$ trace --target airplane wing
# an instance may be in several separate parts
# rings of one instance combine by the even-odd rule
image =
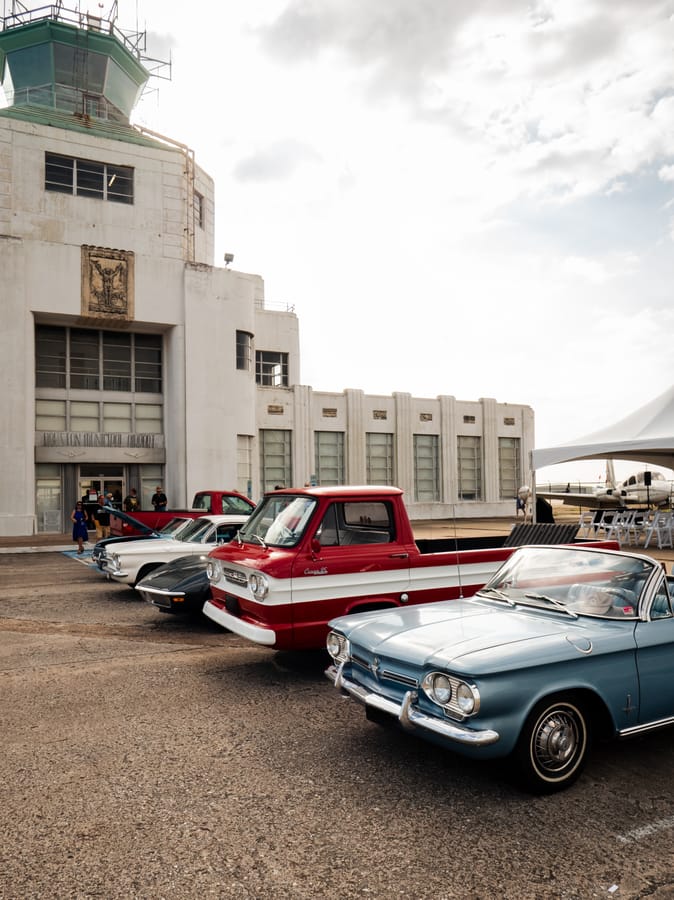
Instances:
[[[535,494],[548,500],[555,500],[560,501],[566,505],[578,507],[599,508],[619,508],[624,506],[629,502],[635,502],[626,497],[620,496],[619,494],[614,496],[608,495],[597,496],[593,494],[558,491],[549,491],[537,489]]]

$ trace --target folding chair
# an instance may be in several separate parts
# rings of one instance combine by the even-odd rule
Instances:
[[[594,520],[595,512],[591,510],[587,511],[581,511],[578,526],[578,537],[588,538],[589,537],[594,537],[595,533]]]

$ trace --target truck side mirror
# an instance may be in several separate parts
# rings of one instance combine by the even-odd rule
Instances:
[[[310,543],[310,548],[312,556],[319,556],[321,551],[321,544],[319,538],[313,537]]]

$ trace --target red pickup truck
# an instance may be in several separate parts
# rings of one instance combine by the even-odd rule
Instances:
[[[174,517],[194,518],[208,514],[250,514],[255,507],[254,502],[244,495],[233,491],[211,490],[202,490],[195,494],[191,508],[186,510],[148,511],[135,511],[127,515],[110,514],[110,536],[129,536],[141,534],[148,531],[158,531]]]
[[[203,612],[221,626],[253,641],[279,650],[323,648],[329,619],[348,613],[414,604],[471,595],[486,582],[516,547],[503,545],[509,538],[483,543],[480,549],[468,549],[458,540],[415,541],[400,489],[392,487],[347,487],[341,486],[282,490],[266,494],[235,539],[209,553],[208,571],[212,598],[204,603]],[[572,542],[577,526],[539,525],[527,533],[526,543]],[[600,545],[620,548],[616,541]]]

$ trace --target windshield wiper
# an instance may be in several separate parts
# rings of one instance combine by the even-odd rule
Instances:
[[[251,535],[244,534],[243,539],[248,539],[251,543],[256,541],[265,549],[267,549],[267,545],[263,539],[256,533],[249,534]]]
[[[526,593],[525,598],[538,601],[544,601],[549,603],[558,609],[577,619],[579,614],[568,608],[563,602],[558,599],[544,594]]]
[[[497,588],[489,587],[484,587],[477,592],[478,595],[488,595],[507,603],[511,606],[515,607],[517,605],[515,601],[505,593]]]

